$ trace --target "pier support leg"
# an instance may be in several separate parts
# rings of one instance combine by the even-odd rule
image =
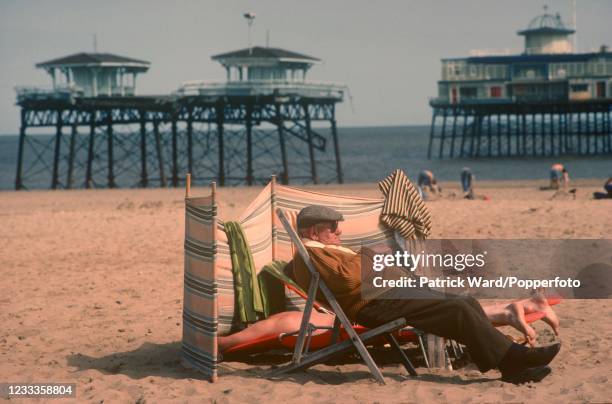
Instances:
[[[553,156],[558,154],[555,149],[556,145],[554,140],[557,134],[555,130],[555,116],[554,112],[548,113],[550,118],[549,135],[550,151],[550,155]]]
[[[605,111],[606,132],[607,146],[607,153],[612,153],[612,138],[611,117],[611,112],[612,111],[609,110]]]
[[[588,109],[585,114],[586,116],[586,154],[588,155],[592,154],[591,151],[591,146],[593,135],[592,137],[593,132],[591,127],[590,120],[591,113]]]
[[[599,113],[600,119],[600,132],[599,130],[602,145],[601,146],[601,153],[606,153],[607,149],[607,133],[606,129],[605,112],[603,111]]]
[[[21,121],[20,130],[18,151],[16,173],[15,186],[15,190],[20,190],[24,188],[22,181],[23,156],[27,124],[26,120],[27,116],[27,111],[22,108],[21,113]]]
[[[521,123],[520,116],[518,111],[513,112],[513,118],[515,122],[515,129],[514,133],[515,141],[515,151],[513,155],[516,156],[520,155],[521,144],[520,146],[520,144],[522,139],[521,132]],[[509,143],[509,147],[511,147],[510,141]]]
[[[460,147],[460,157],[464,157],[465,152],[465,148],[464,148],[467,135],[468,123],[468,116],[467,111],[463,110],[462,114],[463,122],[461,138]]]
[[[246,129],[246,160],[247,158],[246,165],[246,182],[248,186],[253,185],[253,155],[252,132],[252,122],[253,104],[248,103],[246,107],[246,123],[245,121]]]
[[[561,142],[560,153],[563,155],[570,153],[569,146],[569,137],[567,121],[568,115],[567,111],[564,107],[560,110],[559,121],[559,125],[562,136],[561,137]]]
[[[602,148],[602,153],[606,153],[609,151],[608,140],[608,136],[607,138],[608,133],[606,117],[607,113],[606,111],[602,111],[601,114],[601,126]]]
[[[474,156],[475,158],[475,151],[474,147],[475,145],[476,131],[476,127],[478,124],[478,115],[474,114],[471,126],[470,135],[470,144],[469,157],[473,158]]]
[[[73,123],[69,145],[69,151],[68,170],[66,184],[67,189],[72,189],[73,177],[74,160],[75,146],[75,142],[77,134],[77,125]]]
[[[432,115],[432,119],[430,129],[430,136],[428,148],[427,158],[431,160],[431,155],[435,130],[435,122],[438,109],[434,107],[434,111]]]
[[[92,188],[93,184],[92,172],[92,168],[94,157],[94,148],[96,124],[95,118],[96,116],[96,111],[92,110],[90,113],[90,128],[88,150],[88,154],[86,170],[85,186],[87,190],[88,189]]]
[[[164,166],[164,159],[159,128],[159,122],[156,118],[153,123],[156,148],[159,169],[160,179],[160,187],[166,187],[166,180]]]
[[[595,154],[600,154],[603,150],[603,144],[602,142],[603,138],[601,129],[599,123],[600,119],[600,115],[599,111],[594,111],[593,116],[594,114],[594,122],[595,144]],[[601,142],[601,147],[600,145]]]
[[[536,128],[536,114],[532,113],[531,116],[531,134],[532,142],[531,146],[532,150],[532,156],[536,156],[537,143]]]
[[[502,117],[501,119],[501,114],[498,113],[497,116],[496,139],[497,137],[497,156],[501,156],[502,154],[502,138],[501,133],[502,129],[501,127],[501,123]]]
[[[487,157],[491,157],[492,155],[492,132],[491,117],[491,113],[488,113],[487,116]],[[498,144],[498,149],[500,146],[498,142]]]
[[[59,165],[60,155],[61,142],[62,130],[62,110],[55,111],[57,115],[56,128],[56,133],[55,142],[54,157],[52,177],[51,189],[57,189],[59,183],[58,178]]]
[[[567,112],[564,110],[562,110],[559,116],[559,125],[561,133],[561,142],[560,153],[564,155],[568,153],[568,139],[566,119],[567,119]]]
[[[443,118],[441,136],[440,135],[439,151],[438,156],[440,159],[443,158],[443,153],[445,138],[447,122],[448,111],[446,107],[443,110]]]
[[[187,123],[187,133],[186,131],[187,139],[187,160],[188,168],[187,166],[188,171],[191,175],[191,181],[193,182],[195,178],[193,167],[193,108],[190,108],[189,111]]]
[[[339,145],[337,130],[337,126],[335,118],[335,113],[332,109],[332,119],[330,120],[331,126],[332,138],[333,136],[334,149],[336,164],[337,179],[339,184],[343,184],[343,173],[341,163]],[[334,110],[335,108],[333,105],[332,107]]]
[[[288,164],[286,148],[285,140],[284,127],[284,121],[281,108],[281,104],[275,104],[276,118],[276,122],[279,138],[279,142],[281,154],[281,158],[283,167],[283,171],[281,176],[281,180],[284,185],[289,184],[289,179]]]
[[[527,154],[527,150],[526,146],[527,142],[527,126],[526,115],[524,111],[521,113],[521,117],[522,125],[521,123],[522,129],[522,150],[520,153],[517,149],[517,154],[524,156]]]
[[[218,181],[220,186],[225,186],[224,153],[224,104],[218,104],[216,108],[216,117],[218,144]]]
[[[171,123],[172,141],[172,187],[178,187],[178,143],[177,121],[177,117],[173,114]]]
[[[605,114],[603,111],[598,114],[600,118],[600,122],[599,137],[601,140],[601,153],[605,153],[607,149],[606,127],[605,124]]]
[[[454,156],[455,143],[457,126],[457,118],[458,118],[457,114],[457,110],[455,106],[454,105],[452,113],[453,121],[451,138],[450,157],[453,158]]]
[[[109,110],[107,117],[107,131],[108,165],[108,188],[114,188],[116,187],[114,175],[114,164],[113,145],[114,141],[112,111],[113,110]]]
[[[563,111],[560,107],[556,114],[557,120],[557,155],[561,155],[565,153],[565,132],[562,131],[564,130],[563,123]]]
[[[545,141],[546,137],[546,116],[544,112],[542,112],[541,115],[540,136],[541,134],[541,155],[544,156],[546,155],[546,145]]]
[[[563,136],[564,142],[563,153],[566,154],[573,152],[573,148],[570,144],[570,140],[569,123],[568,125],[569,118],[569,114],[567,110],[565,110],[562,115],[563,119],[562,121],[563,131]]]
[[[512,125],[512,122],[510,113],[507,113],[506,116],[506,150],[505,155],[509,157],[510,156],[512,155],[511,148]]]
[[[587,154],[594,154],[598,148],[593,144],[593,140],[597,140],[597,136],[595,134],[594,126],[594,122],[595,114],[589,109],[586,114],[587,118]],[[597,142],[594,143],[597,144]]]
[[[310,161],[311,173],[312,180],[314,184],[318,184],[318,179],[316,167],[316,162],[314,154],[313,137],[312,138],[311,121],[310,116],[309,105],[305,103],[303,106],[305,123],[307,135],[309,152]]]
[[[482,130],[483,119],[482,115],[477,115],[476,124],[477,122],[477,129],[476,127],[477,132],[477,136],[476,157],[480,157],[481,153]]]
[[[578,150],[578,154],[582,155],[582,132],[581,113],[579,110],[577,113],[577,130]]]
[[[594,122],[594,126],[593,130],[595,137],[594,135],[595,140],[594,145],[594,153],[597,154],[601,153],[603,149],[603,143],[601,150],[599,144],[602,143],[601,140],[603,137],[598,125],[599,119],[599,113],[596,109],[596,111],[593,111]]]
[[[140,116],[140,143],[141,165],[141,177],[140,186],[145,189],[148,185],[147,159],[146,119],[146,112],[142,111],[139,112]]]

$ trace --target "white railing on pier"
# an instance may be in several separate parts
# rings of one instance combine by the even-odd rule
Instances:
[[[180,95],[221,96],[280,95],[293,95],[313,97],[327,97],[342,100],[345,93],[348,93],[348,87],[341,83],[318,81],[300,81],[300,82],[285,80],[256,80],[234,81],[209,80],[205,81],[190,81],[182,83],[180,87],[174,93]]]
[[[29,100],[61,100],[73,102],[75,98],[86,96],[84,91],[81,87],[74,85],[46,86],[19,86],[15,87],[18,102]],[[126,87],[122,88],[117,86],[112,88],[110,95],[107,92],[98,94],[97,97],[130,97],[135,95],[135,91],[134,87]]]
[[[472,57],[495,56],[507,56],[513,54],[518,54],[518,52],[511,51],[508,47],[503,49],[473,49],[469,51],[469,56]]]
[[[465,105],[488,104],[503,104],[512,103],[517,101],[516,97],[495,97],[494,98],[488,97],[462,97],[456,101],[452,102],[449,97],[430,97],[429,100],[430,105],[437,106],[435,105],[445,106],[450,104],[455,105],[460,105],[465,104]]]
[[[20,102],[27,100],[40,100],[44,99],[47,100],[51,99],[69,101],[73,101],[74,97],[82,96],[83,91],[80,87],[72,85],[66,85],[62,86],[58,86],[54,87],[50,86],[18,86],[14,88],[17,94],[17,101]]]

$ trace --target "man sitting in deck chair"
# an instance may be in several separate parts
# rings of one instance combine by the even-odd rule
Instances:
[[[301,210],[297,217],[298,232],[316,269],[350,320],[367,327],[374,328],[399,318],[404,318],[407,324],[428,333],[458,341],[466,346],[479,369],[484,372],[497,367],[501,372],[503,381],[517,384],[541,380],[551,372],[548,365],[560,350],[559,342],[546,347],[528,348],[510,341],[492,325],[480,304],[471,297],[452,297],[427,289],[419,289],[419,298],[405,299],[395,288],[372,300],[363,300],[361,293],[361,275],[362,255],[340,245],[341,230],[339,224],[343,219],[342,214],[328,207],[312,205]],[[302,258],[297,253],[294,259],[293,276],[302,289],[309,289],[310,274]]]

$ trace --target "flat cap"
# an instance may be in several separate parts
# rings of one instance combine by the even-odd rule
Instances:
[[[297,224],[298,228],[306,228],[316,224],[324,222],[343,221],[344,219],[341,213],[329,207],[318,205],[309,205],[302,209],[297,216]]]

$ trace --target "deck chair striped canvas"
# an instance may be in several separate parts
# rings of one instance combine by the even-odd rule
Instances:
[[[230,251],[224,229],[224,223],[219,217],[213,188],[211,195],[206,197],[187,197],[185,202],[184,287],[182,358],[185,365],[195,368],[213,380],[218,377],[219,355],[217,348],[217,335],[226,335],[240,326],[239,319],[235,312],[234,282],[232,274]],[[276,184],[274,178],[250,204],[238,219],[246,236],[258,273],[267,264],[274,260],[290,261],[296,251],[288,233],[274,212],[280,207],[285,213],[289,222],[294,224],[297,213],[307,205],[324,204],[341,212],[345,218],[343,225],[343,246],[355,249],[365,246],[374,248],[380,245],[395,245],[394,234],[379,221],[384,203],[383,199],[349,197],[309,191]],[[286,291],[289,300],[295,303],[302,299],[293,292]]]

